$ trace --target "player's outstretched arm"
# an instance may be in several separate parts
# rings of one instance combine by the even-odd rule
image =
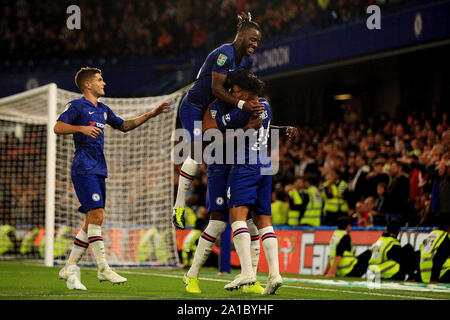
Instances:
[[[152,110],[136,118],[132,119],[125,120],[122,124],[120,128],[121,132],[126,132],[134,129],[138,127],[144,123],[151,118],[155,117],[160,114],[169,112],[169,107],[170,103],[164,102]]]
[[[82,133],[93,138],[97,137],[103,133],[101,129],[97,127],[91,126],[77,126],[65,123],[66,122],[61,121],[57,121],[57,122],[54,127],[54,133],[57,134],[65,135],[67,134]]]
[[[298,131],[297,128],[290,126],[280,126],[270,125],[270,126],[271,129],[275,129],[286,130],[285,133],[288,138],[290,141],[294,141],[295,140],[297,135],[298,135]]]

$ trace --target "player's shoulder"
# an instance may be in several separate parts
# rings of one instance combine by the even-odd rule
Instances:
[[[70,108],[74,109],[78,109],[83,103],[83,102],[81,98],[77,98],[79,99],[74,99],[68,102],[64,107],[63,112],[67,111]]]
[[[226,109],[227,108],[227,104],[223,101],[219,99],[215,99],[215,101],[213,101],[210,107],[211,110],[221,110],[221,111]]]
[[[218,47],[213,51],[217,56],[222,55],[226,56],[226,57],[231,59],[234,55],[234,51],[233,44],[231,43],[225,43]]]

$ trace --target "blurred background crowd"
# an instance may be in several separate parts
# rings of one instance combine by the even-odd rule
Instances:
[[[211,0],[207,1],[197,0],[140,1],[136,0],[128,1],[88,0],[51,2],[46,4],[36,0],[1,0],[2,18],[0,22],[0,46],[5,49],[0,51],[0,58],[12,60],[47,59],[81,59],[106,58],[114,56],[151,56],[163,57],[174,56],[193,48],[204,47],[209,50],[224,42],[232,42],[236,28],[236,21],[233,17],[242,11],[252,12],[253,19],[262,26],[263,42],[270,38],[275,41],[274,36],[284,31],[286,40],[286,33],[306,32],[335,26],[343,22],[350,22],[366,14],[366,7],[373,4],[380,6],[383,10],[394,10],[398,6],[413,0],[318,0],[314,1],[300,0]],[[66,27],[66,20],[69,16],[65,9],[71,5],[79,5],[81,13],[81,29],[74,33]]]
[[[341,216],[351,216],[354,226],[368,227],[375,226],[385,226],[389,220],[399,220],[403,226],[416,227],[434,227],[437,214],[450,214],[450,131],[447,112],[439,113],[412,112],[405,118],[391,118],[386,114],[370,117],[369,121],[360,121],[350,108],[345,107],[341,121],[329,123],[323,126],[300,126],[295,141],[289,141],[285,136],[281,138],[279,149],[279,171],[273,178],[272,211],[274,224],[296,226],[300,225],[331,226],[336,224],[336,219]],[[189,203],[200,215],[204,214],[206,187],[206,172],[204,167],[195,179]],[[316,186],[320,194],[320,220],[316,223],[305,223],[303,219],[308,208],[304,197],[310,184]],[[337,209],[326,203],[338,203]]]

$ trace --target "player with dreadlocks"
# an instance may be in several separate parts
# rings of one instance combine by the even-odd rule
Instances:
[[[196,174],[201,160],[194,158],[194,150],[202,150],[202,143],[201,139],[203,114],[216,97],[227,104],[249,112],[261,113],[265,108],[259,101],[241,100],[233,96],[229,91],[226,84],[228,75],[239,70],[250,69],[253,61],[251,57],[261,40],[261,28],[252,18],[250,14],[243,13],[238,15],[237,33],[233,42],[222,45],[211,52],[207,57],[199,71],[193,86],[184,97],[179,108],[179,115],[183,128],[189,133],[187,139],[190,143],[190,153],[184,162],[180,170],[177,196],[172,215],[174,226],[180,229],[185,229],[184,216],[186,195]]]

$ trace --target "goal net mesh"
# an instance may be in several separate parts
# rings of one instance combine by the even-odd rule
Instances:
[[[172,111],[151,119],[137,129],[124,133],[107,126],[104,131],[105,139],[104,151],[108,169],[108,177],[106,181],[106,199],[105,214],[102,230],[109,265],[134,266],[175,266],[179,264],[175,235],[171,220],[171,210],[173,202],[173,177],[174,169],[171,159],[173,144],[171,137],[176,125],[178,105],[186,89],[181,89],[169,95],[143,98],[101,98],[102,102],[108,105],[114,113],[124,119],[134,118],[152,109],[164,101],[170,102]],[[47,116],[48,92],[26,95],[5,103],[0,100],[0,259],[13,259],[24,258],[43,259],[45,251],[45,211]],[[56,146],[55,225],[54,258],[56,263],[64,263],[72,247],[74,237],[81,227],[85,215],[78,212],[79,204],[71,180],[70,171],[74,150],[73,135],[57,135]],[[57,117],[63,112],[67,103],[81,96],[76,93],[57,88]],[[79,264],[94,265],[95,261],[90,248]]]

